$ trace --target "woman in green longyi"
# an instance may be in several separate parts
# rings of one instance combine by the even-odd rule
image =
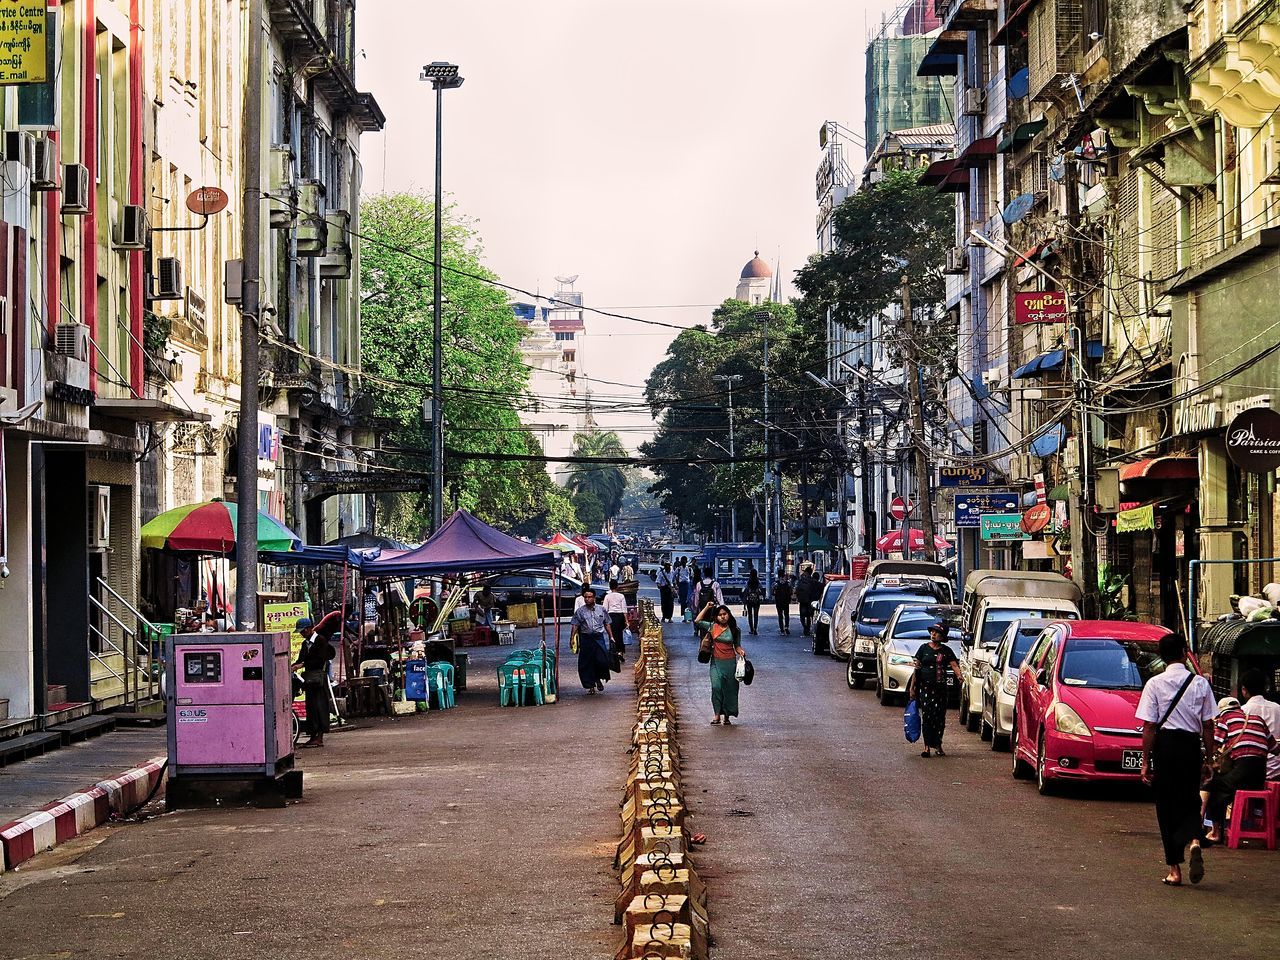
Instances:
[[[712,619],[707,619],[708,614],[713,608],[713,603],[707,603],[697,616],[697,626],[710,637],[712,646],[710,663],[711,697],[715,717],[710,723],[731,725],[731,717],[738,717],[738,692],[739,682],[736,676],[737,659],[746,655],[740,644],[741,631],[729,608],[723,605],[716,607]]]

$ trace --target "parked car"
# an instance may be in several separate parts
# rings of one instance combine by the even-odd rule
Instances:
[[[840,660],[847,659],[853,648],[853,616],[855,607],[866,582],[861,580],[850,580],[843,585],[832,612],[828,638],[828,653],[834,658]]]
[[[819,600],[814,601],[815,616],[812,631],[811,650],[814,655],[820,655],[828,652],[830,642],[832,618],[838,600],[848,580],[835,580],[825,583]]]
[[[915,655],[923,644],[928,642],[930,625],[940,621],[946,623],[949,630],[948,644],[959,657],[961,650],[959,628],[963,609],[957,605],[925,604],[907,603],[899,606],[876,641],[877,652],[876,663],[877,698],[886,706],[905,701],[905,691],[917,664]],[[948,671],[947,680],[953,696],[958,696],[954,674]]]
[[[1074,583],[1058,574],[1022,571],[976,570],[966,578],[964,599],[965,633],[965,654],[961,659],[962,681],[959,719],[971,732],[977,732],[980,725],[981,691],[991,658],[1009,624],[1016,620],[1028,618],[1078,618],[1082,592]]]
[[[552,617],[557,607],[562,619],[573,616],[575,602],[582,589],[581,582],[562,574],[555,595],[556,604],[553,608],[553,593],[551,575],[544,571],[523,571],[498,576],[488,581],[504,612],[510,604],[531,603],[541,603],[544,617]]]
[[[1041,793],[1049,793],[1062,781],[1138,781],[1142,751],[1142,724],[1136,720],[1136,709],[1144,682],[1165,669],[1166,663],[1158,656],[1158,641],[1171,631],[1159,626],[1122,621],[1053,620],[1043,631],[1020,668],[1012,728],[1012,772],[1015,779],[1034,775]]]
[[[993,751],[1007,748],[1011,733],[1019,670],[1028,653],[1050,621],[1038,618],[1014,620],[1006,630],[992,658],[984,679],[981,703],[981,737],[991,741]]]
[[[899,585],[927,585],[929,590],[936,594],[940,603],[951,604],[955,602],[956,589],[952,571],[942,564],[925,561],[907,560],[876,560],[869,564],[864,577],[868,584],[877,583],[888,586],[893,584],[893,578],[899,578]]]
[[[876,641],[899,606],[903,604],[938,604],[939,598],[924,586],[914,586],[906,590],[895,581],[892,585],[880,585],[880,580],[875,585],[869,584],[861,593],[852,614],[851,653],[847,662],[847,682],[850,688],[862,688],[868,680],[873,680],[876,673]]]

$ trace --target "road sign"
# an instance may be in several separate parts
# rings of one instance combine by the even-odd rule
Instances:
[[[957,492],[955,496],[955,521],[958,528],[980,529],[981,524],[980,518],[983,514],[1021,511],[1021,496],[1011,490],[985,490],[981,492]]]
[[[980,538],[984,541],[997,541],[1026,540],[1031,538],[1022,529],[1022,512],[1016,512],[983,514],[980,519]]]
[[[986,464],[975,464],[967,466],[945,466],[939,468],[939,486],[946,488],[987,487],[994,481],[989,468]]]
[[[895,497],[890,505],[889,511],[891,516],[896,520],[901,521],[914,509],[914,503],[901,497]]]

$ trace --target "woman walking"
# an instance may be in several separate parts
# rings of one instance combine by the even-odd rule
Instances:
[[[697,626],[706,632],[711,641],[710,677],[711,681],[711,701],[715,715],[711,725],[731,725],[731,717],[738,717],[738,694],[739,682],[736,676],[737,659],[746,655],[740,644],[741,631],[728,607],[722,604],[717,606],[709,602],[701,610],[697,618]],[[713,608],[714,612],[712,619],[706,619]]]
[[[955,674],[957,684],[963,682],[957,656],[946,643],[947,627],[944,622],[936,622],[929,627],[929,641],[916,652],[917,667],[908,685],[907,699],[918,699],[925,750],[920,755],[926,758],[931,756],[931,749],[941,756],[946,756],[942,746],[948,700],[947,675],[949,670]]]
[[[752,567],[749,572],[748,580],[744,592],[744,606],[750,635],[758,635],[759,623],[759,611],[764,599],[764,590],[759,578],[758,572]]]
[[[773,599],[776,607],[780,634],[789,635],[790,613],[790,605],[792,600],[793,590],[792,577],[783,570],[780,570],[775,583]]]

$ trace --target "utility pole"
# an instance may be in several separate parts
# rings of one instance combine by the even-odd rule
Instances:
[[[1084,302],[1078,283],[1082,270],[1079,241],[1073,239],[1063,248],[1067,258],[1065,285],[1069,285],[1070,327],[1066,345],[1069,371],[1072,379],[1074,433],[1077,438],[1079,481],[1070,485],[1069,513],[1071,532],[1072,577],[1083,593],[1083,617],[1092,619],[1100,615],[1097,579],[1096,539],[1089,528],[1088,515],[1093,499],[1092,468],[1093,464],[1092,433],[1087,407],[1089,391],[1083,368],[1087,354],[1087,327]],[[1064,181],[1067,221],[1078,235],[1080,218],[1078,178],[1078,166],[1067,160]]]
[[[765,454],[764,475],[764,511],[765,581],[764,586],[767,597],[772,595],[774,567],[772,560],[771,543],[771,529],[773,516],[772,485],[773,481],[770,443],[769,412],[769,348],[768,323],[770,315],[767,310],[759,310],[755,315],[763,324],[763,411]]]
[[[910,279],[904,274],[902,278],[902,326],[906,348],[905,370],[908,381],[908,394],[912,418],[912,445],[914,453],[917,493],[920,510],[923,552],[927,560],[937,560],[932,506],[930,499],[929,466],[925,448],[927,443],[925,431],[916,336],[910,293]],[[904,524],[903,558],[910,558],[909,531]]]
[[[258,487],[257,478],[261,240],[261,178],[263,70],[264,47],[263,24],[264,0],[250,0],[248,10],[248,50],[244,113],[243,147],[244,163],[242,231],[241,348],[239,414],[237,434],[236,627],[243,632],[256,628],[258,581]]]
[[[875,559],[877,522],[872,497],[869,450],[867,446],[870,421],[865,379],[858,377],[859,398],[860,462],[860,494],[863,529],[863,548],[869,560]]]
[[[734,478],[736,473],[735,434],[735,425],[733,395],[733,384],[742,379],[742,375],[714,375],[712,380],[728,383],[729,445],[731,480],[735,493],[734,498],[730,504],[730,536],[731,542],[738,543],[736,485]]]

